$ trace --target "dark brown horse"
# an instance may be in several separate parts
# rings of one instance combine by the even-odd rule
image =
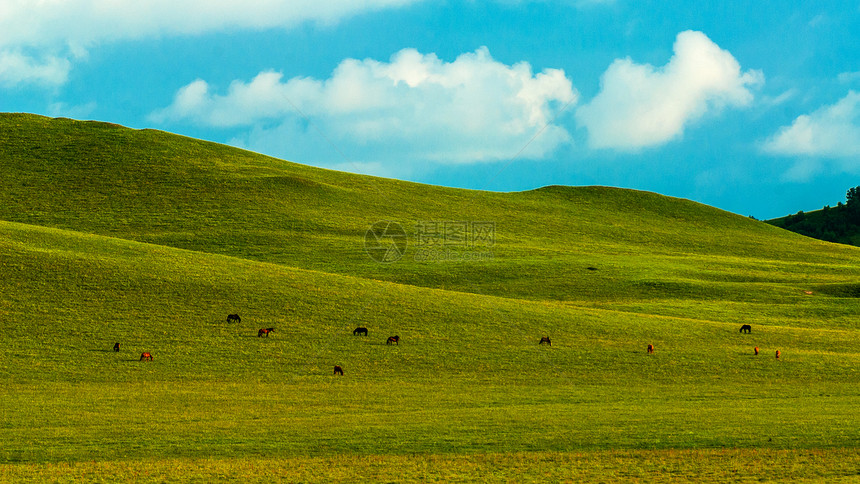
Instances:
[[[745,324],[743,325],[742,325],[739,331],[739,332],[746,333],[750,333],[751,331],[751,327],[749,324]]]
[[[119,352],[120,350],[120,343],[118,342],[114,345],[113,349],[115,352]]]
[[[241,319],[239,315],[237,314],[229,314],[227,317],[227,322],[234,322],[241,323]]]
[[[148,352],[145,352],[141,354],[140,361],[146,361],[144,360],[153,361],[153,359],[152,355]]]
[[[338,365],[335,365],[334,368],[334,374],[337,375],[337,374],[342,375],[344,374],[343,371],[342,367]]]
[[[268,337],[270,332],[273,332],[274,328],[262,328],[258,330],[258,337],[265,335]]]
[[[353,334],[354,335],[359,335],[363,334],[364,336],[368,336],[368,332],[367,328],[363,327],[358,327],[354,329]]]
[[[399,344],[399,336],[391,336],[387,339],[386,344],[392,344],[392,343],[400,345]]]
[[[654,352],[654,348],[653,344],[648,344],[647,349],[647,353],[649,354],[653,354]]]
[[[545,337],[542,337],[539,343],[540,344],[546,344],[551,346],[552,345],[551,341],[549,337],[543,336]]]

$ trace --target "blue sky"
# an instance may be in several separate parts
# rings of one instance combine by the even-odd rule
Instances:
[[[607,0],[497,0],[493,1],[349,0],[309,1],[217,0],[4,0],[0,7],[0,110],[108,121],[136,128],[155,128],[232,145],[310,165],[456,187],[504,191],[526,190],[546,185],[607,185],[646,190],[691,199],[744,215],[769,218],[843,202],[846,190],[860,182],[860,1],[805,2],[765,1],[704,2]]]

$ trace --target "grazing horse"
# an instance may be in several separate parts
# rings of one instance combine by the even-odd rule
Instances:
[[[756,355],[760,354],[759,353],[759,348],[757,347],[754,348],[755,354]]]
[[[241,323],[241,319],[239,315],[237,314],[229,314],[227,317],[227,322],[234,322]]]
[[[649,354],[653,354],[654,352],[654,348],[653,344],[648,344],[647,349],[647,353]]]
[[[780,358],[781,353],[778,349],[775,354],[776,359],[779,360]]]
[[[113,349],[115,352],[119,352],[120,350],[120,343],[118,342],[114,345]]]
[[[268,337],[270,332],[271,332],[275,329],[273,328],[262,328],[258,330],[258,337],[260,337],[264,335],[265,334],[267,338]]]
[[[358,335],[363,334],[364,336],[368,336],[368,332],[367,328],[363,327],[358,327],[354,329],[353,334],[354,335]]]
[[[343,371],[342,367],[338,365],[335,365],[334,368],[334,374],[344,375]]]
[[[143,360],[153,361],[153,359],[152,355],[148,352],[144,352],[141,356],[139,361],[145,361]]]
[[[742,325],[739,331],[740,332],[750,333],[751,331],[751,327],[749,324],[746,324]]]
[[[549,337],[543,336],[545,337],[542,337],[539,343],[539,345],[544,343],[551,346],[552,345],[551,341]]]
[[[390,336],[387,340],[386,344],[390,344],[394,343],[399,345],[399,336]]]

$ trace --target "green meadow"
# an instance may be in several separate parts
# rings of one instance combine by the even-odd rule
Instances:
[[[604,187],[547,187],[527,192],[499,193],[445,188],[324,170],[162,132],[20,114],[0,114],[0,481],[69,482],[258,481],[483,482],[860,481],[860,249],[816,240],[701,204],[656,194]],[[276,328],[269,337],[257,337],[258,328]],[[369,328],[368,336],[352,336],[358,326]],[[139,362],[142,351],[152,353],[153,362]]]

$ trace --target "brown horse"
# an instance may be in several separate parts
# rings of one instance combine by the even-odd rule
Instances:
[[[542,344],[552,345],[551,341],[549,337],[543,336],[545,337],[542,337],[539,343],[539,345]]]
[[[273,328],[262,328],[258,330],[258,337],[265,335],[268,337],[270,332],[271,332],[275,329]]]
[[[387,339],[386,344],[390,344],[394,343],[399,345],[399,336],[391,336]]]
[[[745,324],[743,325],[742,325],[739,331],[739,332],[746,333],[750,333],[751,331],[751,327],[749,324]]]
[[[759,348],[757,347],[754,348],[755,355],[758,355],[759,353]]]
[[[234,322],[241,323],[241,319],[239,315],[237,314],[229,314],[227,317],[227,322]]]
[[[143,361],[147,360],[149,361],[153,361],[153,359],[152,355],[148,352],[144,352],[141,356],[139,361]]]
[[[776,359],[779,360],[781,355],[781,353],[778,349],[775,354]]]
[[[334,374],[344,375],[343,371],[342,367],[338,365],[335,365],[334,368]]]
[[[115,352],[119,352],[120,350],[120,343],[118,342],[114,345],[113,349]]]
[[[653,354],[654,352],[654,348],[653,344],[648,344],[647,349],[647,353],[649,354]]]
[[[367,328],[363,327],[358,327],[354,329],[353,334],[354,335],[358,335],[363,334],[364,336],[368,336],[368,332]]]

